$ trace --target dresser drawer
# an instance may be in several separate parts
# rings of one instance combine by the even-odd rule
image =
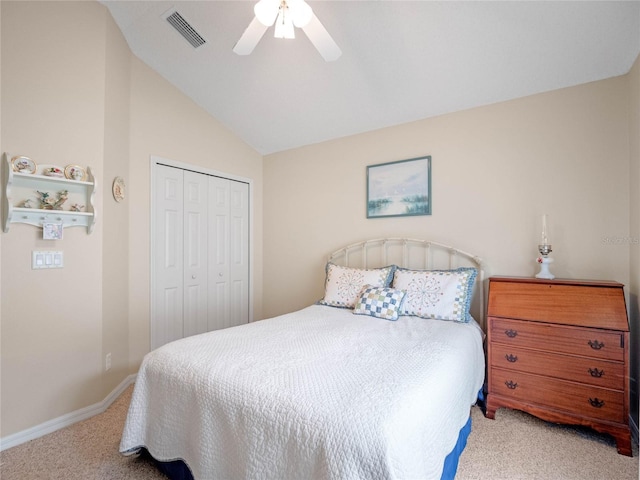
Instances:
[[[489,333],[492,341],[517,347],[524,347],[544,351],[571,354],[616,361],[623,362],[625,357],[624,338],[624,333],[608,330],[561,326],[553,324],[489,317]]]
[[[489,388],[491,393],[526,403],[544,406],[585,417],[621,423],[625,423],[624,413],[624,392],[570,382],[553,378],[496,368],[492,368]]]
[[[489,365],[496,367],[530,373],[578,382],[611,389],[623,390],[625,383],[624,364],[600,359],[567,355],[537,351],[498,343],[491,343]]]

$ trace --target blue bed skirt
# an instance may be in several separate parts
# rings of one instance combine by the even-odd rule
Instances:
[[[141,448],[141,456],[151,459],[158,469],[167,476],[170,480],[194,480],[194,478],[185,462],[181,460],[177,460],[164,462],[156,460],[148,451],[146,448]]]
[[[441,480],[453,480],[456,474],[460,456],[466,446],[467,439],[471,431],[471,427],[472,421],[470,416],[467,422],[460,431],[457,442],[453,449],[445,459],[443,471],[441,476]],[[178,460],[167,462],[161,462],[154,459],[145,448],[142,455],[149,456],[153,461],[159,470],[172,480],[194,480],[194,479],[187,465],[183,461]]]
[[[453,480],[456,474],[459,461],[459,458],[467,444],[467,439],[471,431],[472,421],[470,416],[467,422],[459,432],[458,440],[453,449],[445,459],[443,471],[441,476],[441,480]]]

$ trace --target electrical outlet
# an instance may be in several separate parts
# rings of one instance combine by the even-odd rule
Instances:
[[[111,369],[111,353],[107,353],[105,359],[105,370],[108,371]]]

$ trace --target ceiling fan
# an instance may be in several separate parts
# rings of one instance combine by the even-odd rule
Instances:
[[[334,61],[343,53],[313,12],[310,6],[303,0],[260,0],[254,7],[255,16],[232,50],[239,55],[247,55],[252,52],[268,28],[275,24],[275,38],[295,38],[294,26],[302,29],[323,58],[327,61]]]

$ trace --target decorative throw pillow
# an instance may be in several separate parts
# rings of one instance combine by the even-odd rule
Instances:
[[[473,293],[473,287],[477,273],[476,268],[460,268],[453,270],[432,270],[428,271],[396,269],[392,287],[406,291],[406,295],[400,315],[411,315],[428,318],[461,322],[469,322],[471,318],[469,311]]]
[[[401,290],[397,290],[392,288],[382,287],[366,286],[362,291],[355,305],[353,314],[367,315],[388,320],[394,321],[398,319],[400,307],[405,296],[405,292]]]
[[[361,269],[339,266],[334,264],[328,263],[326,269],[325,294],[323,299],[317,302],[324,305],[347,308],[353,308],[363,287],[367,285],[382,287],[388,287],[393,276],[394,266],[390,266],[377,269]]]

